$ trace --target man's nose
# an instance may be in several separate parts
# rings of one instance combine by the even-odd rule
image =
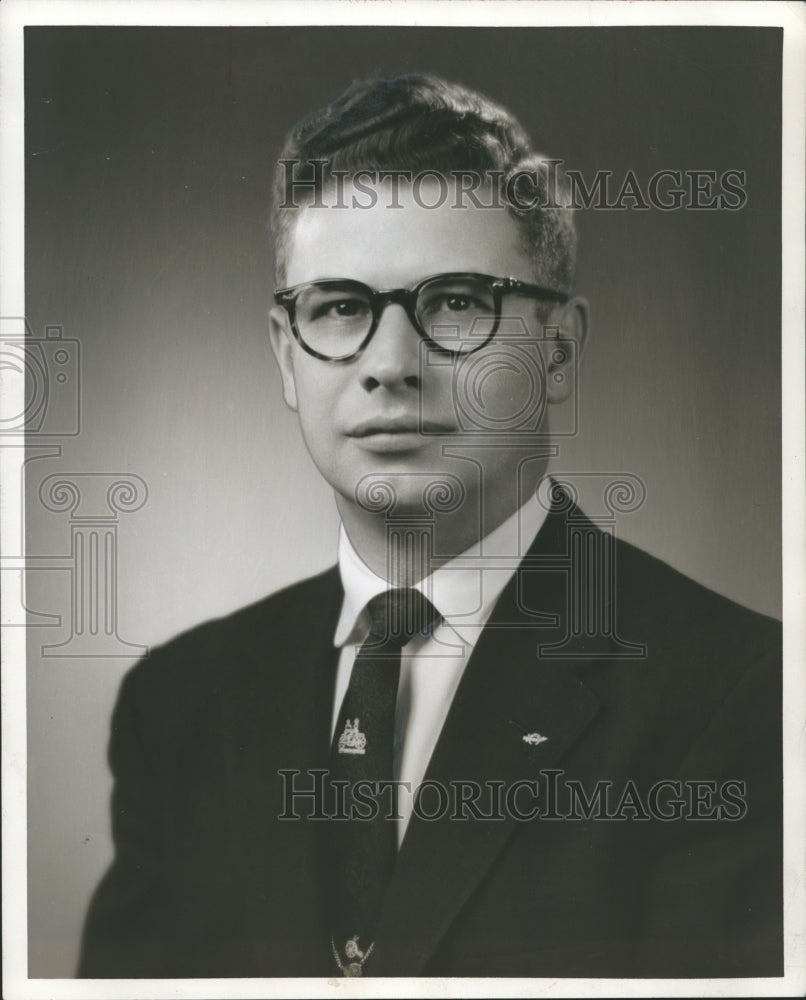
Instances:
[[[396,303],[388,303],[381,315],[375,333],[359,359],[361,383],[368,392],[382,386],[388,389],[405,387],[416,388],[420,381],[420,345],[422,341],[403,307]]]

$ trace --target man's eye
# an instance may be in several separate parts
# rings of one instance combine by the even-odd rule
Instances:
[[[336,299],[320,303],[311,312],[311,320],[329,320],[350,319],[364,316],[368,308],[367,303],[360,299]]]
[[[333,314],[338,316],[349,317],[357,315],[364,311],[364,304],[356,300],[343,300],[332,304],[330,311]]]
[[[434,314],[441,312],[456,313],[469,312],[483,313],[490,310],[491,306],[475,296],[454,294],[446,294],[435,298],[427,304],[427,312]]]
[[[446,298],[446,307],[452,311],[464,311],[479,304],[464,296],[451,296]]]

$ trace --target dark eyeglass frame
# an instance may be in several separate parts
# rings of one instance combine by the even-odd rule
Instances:
[[[487,345],[496,334],[500,325],[503,297],[510,292],[565,304],[569,296],[558,291],[510,277],[502,278],[475,272],[447,272],[426,277],[411,289],[402,288],[375,290],[361,282],[350,279],[324,279],[279,289],[274,294],[275,302],[286,310],[295,339],[309,355],[328,362],[340,362],[352,360],[363,352],[376,332],[382,315],[387,305],[395,303],[403,307],[410,322],[419,335],[433,349],[444,354],[454,356],[472,354]],[[449,281],[473,280],[487,282],[493,294],[495,313],[493,326],[488,336],[470,349],[456,351],[433,340],[421,325],[416,314],[416,301],[422,289],[436,280]],[[311,287],[328,288],[344,288],[350,286],[365,294],[372,314],[372,321],[368,332],[356,350],[348,354],[335,357],[321,354],[306,343],[298,328],[296,314],[296,300],[303,290]]]

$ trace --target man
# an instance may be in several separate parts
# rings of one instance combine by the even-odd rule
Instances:
[[[293,129],[278,164],[272,220],[277,291],[269,329],[287,404],[297,412],[308,452],[334,492],[342,522],[338,567],[171,642],[126,675],[116,709],[110,751],[116,857],[90,905],[80,970],[82,976],[756,976],[781,974],[780,629],[614,538],[610,522],[590,522],[573,502],[573,485],[546,481],[552,413],[573,392],[575,368],[587,334],[588,305],[572,293],[576,235],[562,179],[506,111],[477,94],[426,76],[359,83]]]

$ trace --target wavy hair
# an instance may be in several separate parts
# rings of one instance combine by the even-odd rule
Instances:
[[[310,184],[308,200],[333,183],[333,171],[343,171],[346,178],[360,171],[433,171],[447,174],[468,170],[483,175],[495,171],[503,184],[525,171],[537,176],[536,187],[530,180],[526,194],[535,207],[526,209],[507,202],[507,208],[519,223],[523,247],[533,263],[533,279],[568,295],[572,290],[576,259],[576,234],[568,186],[561,172],[547,158],[535,152],[523,127],[506,109],[479,93],[428,74],[358,81],[332,103],[306,116],[290,130],[277,161],[272,194],[271,228],[277,285],[285,282],[287,249],[295,208],[286,206],[286,173],[282,160],[295,161],[295,181]],[[528,177],[516,178],[521,192]],[[326,161],[317,170],[310,161]]]

